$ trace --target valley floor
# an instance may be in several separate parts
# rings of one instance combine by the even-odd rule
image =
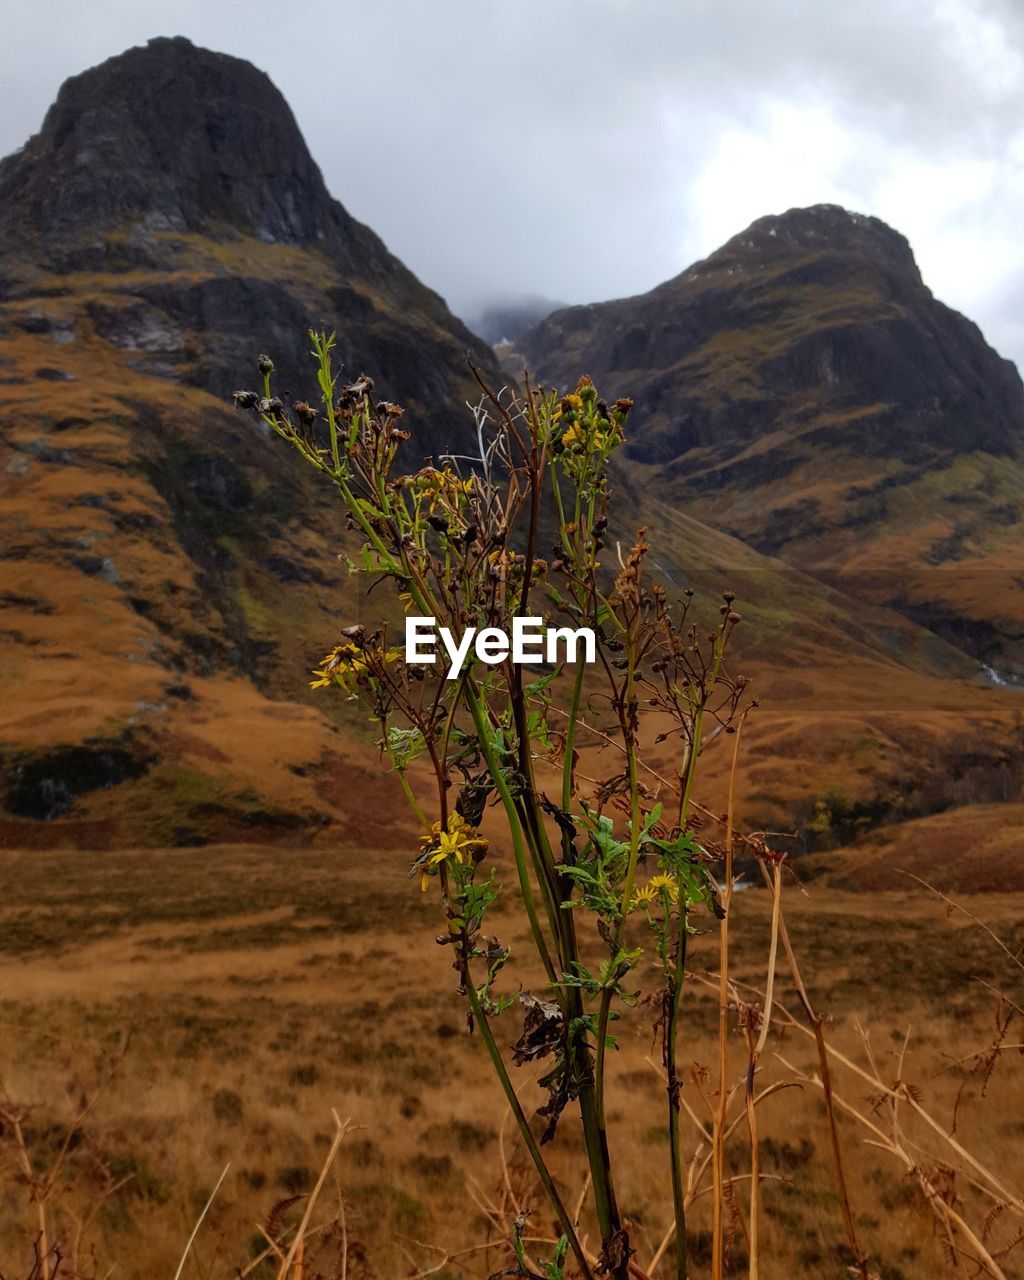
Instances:
[[[348,1253],[348,1276],[487,1276],[509,1265],[494,1229],[482,1206],[535,1201],[533,1181],[515,1144],[481,1044],[467,1033],[447,949],[436,946],[437,905],[407,878],[403,855],[224,847],[108,853],[4,852],[0,859],[6,889],[0,915],[0,1076],[37,1175],[57,1159],[70,1119],[90,1103],[48,1194],[52,1220],[71,1243],[81,1223],[80,1274],[135,1279],[173,1275],[192,1226],[221,1170],[230,1165],[184,1276],[232,1278],[267,1246],[258,1229],[300,1212],[334,1130],[333,1110],[353,1121],[321,1203],[323,1220],[344,1215],[345,1226],[321,1233],[322,1257],[309,1262],[329,1275],[328,1251]],[[813,881],[787,889],[787,918],[811,997],[831,1017],[830,1040],[865,1070],[870,1062],[861,1027],[884,1081],[913,1081],[924,1105],[948,1126],[959,1094],[957,1138],[1012,1185],[1024,1178],[1024,1077],[1017,1052],[997,1054],[986,1090],[970,1056],[991,1041],[995,1000],[985,982],[1020,995],[1020,975],[985,932],[920,887],[856,894]],[[848,1260],[818,1092],[807,1083],[779,1091],[759,1108],[765,1172],[762,1277],[846,1277]],[[665,1101],[648,1005],[621,1028],[612,1088],[612,1143],[621,1166],[620,1197],[643,1265],[662,1239],[670,1212],[662,1120]],[[911,1175],[848,1120],[842,1126],[858,1230],[883,1280],[946,1275],[945,1249]],[[693,1112],[684,1141],[694,1151],[713,1088],[715,1007],[700,979],[718,965],[710,932],[693,947],[682,1060],[693,1064],[685,1091]],[[29,1273],[38,1222],[7,1125],[0,1140],[0,1275],[19,1278]],[[753,889],[735,896],[735,977],[762,988],[770,906],[766,893]],[[763,1066],[763,1083],[817,1070],[813,1041],[777,1018]],[[741,1123],[727,1154],[735,1182],[734,1273],[746,1275],[748,1141]],[[1014,947],[1021,943],[1024,894],[981,894],[963,902]],[[556,1168],[573,1203],[582,1189],[584,1163],[567,1119],[554,1147]],[[707,1195],[692,1211],[694,1276],[707,1275]],[[950,1154],[940,1134],[909,1127],[918,1160],[935,1166]],[[839,1067],[836,1090],[870,1115],[866,1080]],[[796,1013],[794,988],[780,956],[779,1001]],[[747,1059],[738,1032],[731,1049],[730,1076],[740,1082]],[[528,1104],[540,1099],[528,1067],[516,1076]],[[995,1223],[988,1246],[995,1251],[1013,1235]],[[501,1019],[506,1041],[519,1032],[514,1008]],[[499,914],[504,942],[525,942]],[[638,977],[645,995],[657,985],[651,969]],[[530,1230],[547,1236],[548,1224],[538,1212]]]

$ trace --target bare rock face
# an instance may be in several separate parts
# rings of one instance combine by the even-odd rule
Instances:
[[[39,131],[19,152],[0,163],[0,296],[19,299],[31,295],[41,271],[63,275],[110,273],[114,299],[93,300],[91,314],[97,335],[119,347],[154,352],[152,371],[225,395],[236,386],[258,350],[272,351],[286,386],[298,392],[308,375],[308,327],[338,330],[340,358],[354,376],[365,367],[386,384],[388,394],[419,409],[425,420],[422,453],[454,445],[448,402],[462,403],[471,384],[468,359],[499,379],[493,355],[378,239],[330,196],[288,106],[267,75],[244,61],[197,47],[182,37],[153,39],[65,82]],[[445,438],[430,428],[444,423]]]
[[[147,230],[207,233],[233,231],[271,242],[304,245],[343,241],[356,227],[329,195],[290,110],[267,76],[245,61],[199,48],[180,37],[156,39],[66,81],[46,116],[40,133],[0,168],[0,185],[5,193],[3,223],[7,234],[19,226],[50,241],[63,236],[73,240],[90,231],[104,233],[127,218],[141,216]]]

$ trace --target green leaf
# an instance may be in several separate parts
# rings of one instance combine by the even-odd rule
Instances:
[[[387,748],[396,769],[403,770],[419,757],[426,748],[426,742],[421,730],[417,728],[403,728],[399,726],[389,726],[387,733]]]

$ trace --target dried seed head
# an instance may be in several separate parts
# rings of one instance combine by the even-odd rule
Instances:
[[[362,646],[365,639],[365,627],[361,624],[356,624],[342,629],[342,635],[347,639],[358,646]]]
[[[236,406],[240,409],[248,410],[255,409],[258,405],[260,401],[260,397],[256,392],[247,390],[241,390],[233,393],[233,400]]]
[[[315,422],[318,416],[317,411],[310,406],[307,401],[300,400],[293,403],[292,408],[298,418],[304,425],[309,426]]]

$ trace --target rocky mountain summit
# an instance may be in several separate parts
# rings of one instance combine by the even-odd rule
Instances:
[[[354,375],[371,364],[394,398],[415,405],[429,428],[423,452],[454,445],[450,416],[438,407],[452,390],[470,388],[467,357],[491,372],[495,366],[489,350],[379,240],[331,197],[284,98],[265,74],[242,60],[196,47],[181,37],[154,39],[65,82],[36,136],[0,164],[0,296],[10,300],[66,296],[73,282],[95,277],[83,322],[100,339],[133,354],[138,367],[226,396],[260,345],[273,353],[288,386],[302,386],[308,369],[306,330],[311,324],[338,329],[340,357]],[[45,306],[23,321],[40,330],[48,324]]]
[[[736,456],[741,449],[778,431],[784,433],[751,470],[761,476],[774,465],[774,476],[819,444],[916,462],[979,449],[1014,453],[1024,441],[1024,394],[1016,368],[989,348],[975,325],[936,300],[923,282],[907,240],[881,222],[831,206],[818,206],[760,219],[708,257],[644,296],[558,311],[520,338],[519,349],[541,378],[559,378],[570,361],[588,366],[603,383],[628,384],[653,423],[632,445],[636,460],[664,464],[671,479],[684,474],[688,486],[709,489],[744,478]],[[694,464],[682,461],[691,450],[707,450]]]
[[[200,49],[183,37],[155,39],[65,82],[46,116],[39,134],[0,166],[0,178],[6,197],[0,223],[6,236],[19,232],[29,241],[37,237],[46,245],[79,241],[83,232],[103,236],[115,223],[138,215],[147,231],[250,234],[269,243],[360,245],[381,254],[381,243],[357,225],[330,196],[286,103],[265,74],[240,59]]]
[[[907,239],[878,220],[825,204],[760,219],[703,260],[645,295],[556,312],[518,340],[518,352],[540,379],[565,385],[584,368],[613,395],[627,390],[637,400],[639,430],[628,456],[654,491],[757,548],[875,600],[894,604],[992,664],[1024,673],[1024,616],[1010,572],[1022,550],[1019,521],[1024,508],[1024,392],[1016,367],[989,347],[975,324],[935,299],[922,280]]]

